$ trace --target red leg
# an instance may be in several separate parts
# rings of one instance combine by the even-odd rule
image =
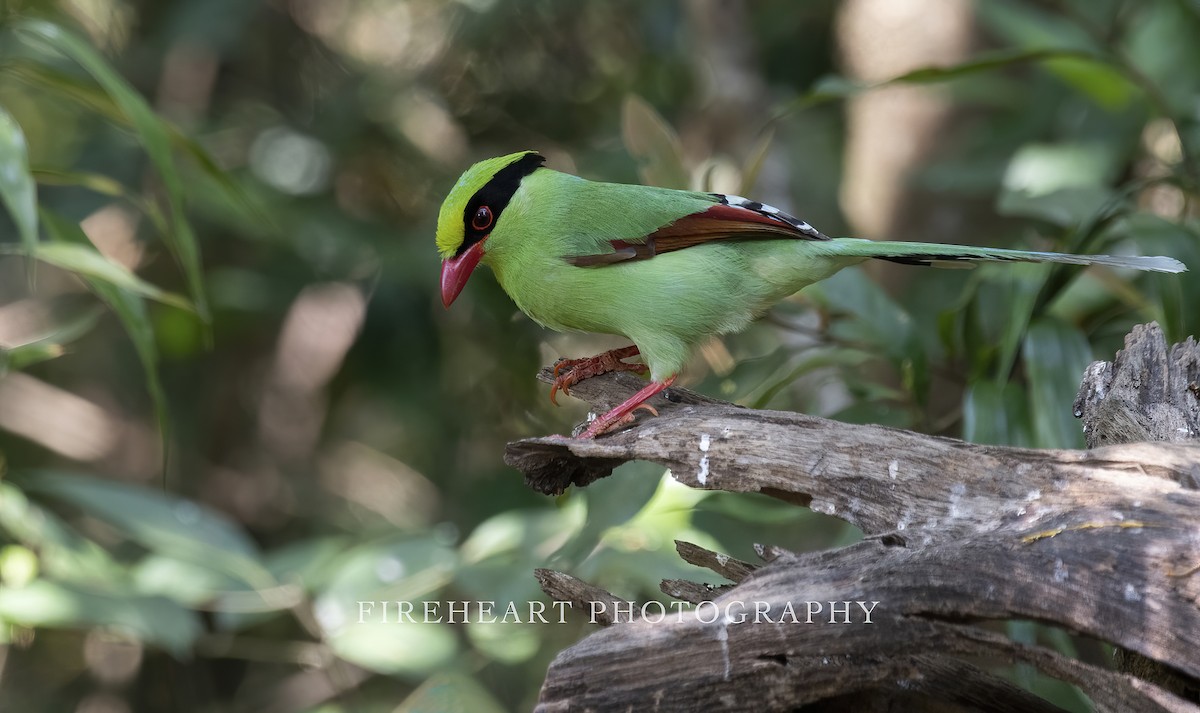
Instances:
[[[579,437],[585,439],[593,438],[624,422],[627,416],[631,415],[633,411],[644,404],[648,399],[662,391],[674,383],[677,375],[672,375],[662,382],[652,382],[628,399],[607,413],[597,417]]]
[[[631,371],[644,374],[648,368],[643,364],[629,364],[620,360],[639,355],[639,348],[635,345],[612,350],[593,357],[581,359],[564,359],[555,364],[553,371],[555,378],[550,394],[550,400],[557,406],[556,393],[561,390],[565,394],[569,395],[569,387],[588,378],[613,371]]]

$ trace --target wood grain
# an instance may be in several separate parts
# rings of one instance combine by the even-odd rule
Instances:
[[[538,710],[787,711],[806,704],[833,711],[840,705],[938,710],[1057,710],[976,666],[979,658],[1021,661],[1082,688],[1099,711],[1200,711],[1188,698],[1200,674],[1200,480],[1200,402],[1193,387],[1200,369],[1200,349],[1193,340],[1168,350],[1156,325],[1135,329],[1114,364],[1091,366],[1076,404],[1092,441],[1105,444],[1172,431],[1162,442],[1105,445],[1087,451],[1039,450],[986,446],[876,426],[856,426],[793,413],[744,409],[675,389],[656,405],[660,414],[619,433],[589,441],[542,437],[509,444],[505,461],[525,472],[529,485],[545,493],[592,482],[628,460],[659,462],[680,482],[696,488],[762,493],[851,522],[868,538],[847,548],[800,555],[765,546],[763,564],[742,563],[686,543],[679,545],[683,559],[708,567],[735,584],[718,587],[664,581],[664,591],[690,602],[709,602],[685,615],[614,623],[559,654],[547,673]],[[995,621],[1032,620],[1105,641],[1165,667],[1184,685],[1177,687],[1070,659],[1046,647],[1021,645],[1002,635]],[[642,382],[626,373],[587,380],[571,392],[601,410],[628,397]],[[829,621],[828,611],[810,618],[809,602],[875,602],[870,623]],[[577,580],[560,578],[547,591],[576,602],[616,599]],[[799,622],[780,619],[789,603]],[[753,614],[765,602],[770,622]]]

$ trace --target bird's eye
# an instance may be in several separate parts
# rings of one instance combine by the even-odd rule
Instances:
[[[480,206],[474,215],[471,224],[473,229],[480,231],[486,230],[492,226],[493,220],[493,215],[491,209],[486,206]]]

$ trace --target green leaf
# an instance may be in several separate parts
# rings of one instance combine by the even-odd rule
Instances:
[[[280,549],[265,554],[262,559],[264,565],[273,576],[286,587],[291,587],[302,593],[321,590],[340,569],[347,551],[353,544],[349,538],[341,536],[322,536],[285,545]],[[222,631],[239,631],[257,625],[278,614],[278,608],[261,607],[256,610],[221,608],[219,603],[213,617],[217,628]]]
[[[851,348],[839,348],[821,349],[817,348],[808,350],[793,361],[786,373],[764,385],[756,396],[746,400],[751,408],[758,409],[766,408],[779,393],[800,378],[815,370],[833,366],[856,368],[879,355],[875,353]]]
[[[87,239],[78,225],[70,223],[47,211],[41,211],[42,222],[55,242],[38,242],[31,253],[21,246],[0,243],[0,254],[24,254],[51,265],[112,286],[191,312],[196,311],[191,302],[179,295],[166,291],[143,280],[124,267],[107,259]]]
[[[641,165],[640,175],[646,184],[670,188],[685,189],[689,187],[689,179],[683,163],[681,142],[674,130],[658,112],[639,96],[631,94],[626,99],[622,108],[622,133],[626,149]]]
[[[418,602],[414,611],[414,622],[392,620],[386,623],[368,621],[360,624],[356,619],[343,627],[325,632],[327,643],[335,654],[345,660],[377,673],[421,676],[446,667],[457,658],[458,645],[454,629],[442,623],[426,623],[420,618],[423,612]],[[395,618],[398,604],[396,600],[390,600],[391,614]],[[377,600],[374,613],[377,617],[384,601]],[[493,614],[503,615],[502,609]]]
[[[989,381],[980,381],[969,386],[963,398],[963,440],[975,443],[1000,445],[1027,446],[1031,444],[1028,406],[1023,392],[1009,384],[999,384]]]
[[[1033,322],[1024,341],[1024,364],[1029,383],[1029,397],[1035,446],[1042,448],[1084,448],[1084,441],[1079,422],[1071,411],[1084,372],[1093,360],[1091,349],[1085,336],[1075,326],[1050,318],[1043,318]]]
[[[794,524],[811,516],[811,511],[765,496],[746,496],[741,493],[715,492],[695,507],[695,513],[710,513],[723,515],[747,523],[763,526]]]
[[[1019,64],[1053,61],[1069,60],[1077,62],[1088,62],[1104,65],[1103,59],[1085,50],[1062,48],[1039,48],[1035,49],[1007,49],[983,54],[960,64],[943,67],[934,66],[919,68],[893,78],[887,83],[924,84],[941,82],[983,72],[989,72]]]
[[[36,187],[30,172],[25,138],[20,126],[10,114],[0,106],[0,198],[10,214],[27,253],[33,252],[37,242],[37,208]]]
[[[85,589],[77,585],[41,579],[19,588],[7,587],[0,588],[0,620],[29,626],[86,629],[106,627],[131,636],[139,640],[155,644],[180,657],[186,655],[202,629],[198,616],[167,598],[152,596],[139,596],[128,593],[111,594],[101,593],[92,588]]]
[[[1001,265],[992,267],[1004,269],[1003,277],[996,280],[1007,288],[1006,298],[1002,301],[984,301],[982,293],[976,308],[990,313],[1001,321],[1001,334],[999,342],[997,367],[994,373],[998,384],[1005,384],[1010,376],[1022,338],[1030,321],[1037,310],[1037,300],[1040,290],[1053,268],[1045,264],[1026,264],[1022,265]]]
[[[1092,217],[1109,205],[1114,196],[1112,190],[1099,186],[1079,186],[1070,188],[1064,188],[1041,194],[1007,188],[1002,191],[997,199],[996,212],[1001,215],[1034,218],[1061,227],[1068,227],[1080,224]]]
[[[1004,178],[1004,190],[1035,198],[1068,189],[1091,189],[1092,193],[1085,192],[1080,195],[1095,202],[1091,205],[1085,204],[1085,216],[1097,210],[1113,194],[1108,187],[1123,165],[1124,154],[1111,144],[1095,141],[1047,143],[1031,143],[1021,146],[1009,161]]]
[[[132,570],[134,587],[142,594],[164,596],[190,607],[196,607],[207,604],[208,609],[220,608],[219,602],[213,603],[220,593],[234,591],[246,593],[245,585],[238,579],[210,567],[167,556],[152,554],[143,558]]]
[[[403,701],[393,713],[443,713],[447,711],[469,711],[473,713],[503,713],[506,709],[475,679],[459,673],[449,672],[439,672],[429,678]]]
[[[314,611],[332,651],[344,659],[378,672],[415,675],[429,672],[451,662],[457,650],[456,637],[448,625],[422,621],[424,600],[437,600],[437,595],[451,579],[456,563],[455,553],[431,537],[419,538],[403,537],[361,546],[344,555],[342,564],[314,603]],[[397,602],[412,602],[412,622],[401,619]],[[368,612],[359,602],[374,603]]]
[[[0,481],[0,532],[38,552],[44,572],[57,579],[99,584],[121,576],[120,569],[107,552],[93,542],[81,536],[51,511],[32,501],[19,489],[10,483]]]
[[[587,513],[583,528],[552,556],[550,561],[557,567],[568,568],[584,560],[595,548],[609,529],[627,523],[651,500],[660,486],[663,467],[650,463],[627,463],[614,470],[611,477],[599,488],[590,487],[578,494],[586,503]],[[531,568],[541,564],[531,560],[528,564]],[[592,485],[601,486],[600,480]]]
[[[15,25],[16,32],[34,44],[54,49],[79,63],[98,83],[132,122],[148,154],[158,170],[169,197],[171,231],[166,237],[167,244],[184,270],[197,313],[207,322],[209,315],[197,242],[184,212],[184,188],[171,151],[171,131],[165,121],[156,115],[145,100],[114,70],[103,56],[82,39],[59,26],[38,19],[21,19]]]
[[[1104,59],[1086,50],[1066,48],[1043,48],[1032,49],[1009,49],[981,54],[970,60],[956,65],[922,67],[880,82],[872,83],[859,82],[835,75],[826,77],[818,81],[808,93],[792,102],[783,110],[783,114],[799,109],[807,108],[833,100],[842,99],[864,92],[894,85],[922,85],[938,83],[961,78],[980,73],[990,72],[1020,64],[1067,60],[1109,67]]]
[[[94,306],[94,308],[85,310],[73,318],[56,326],[48,333],[35,339],[8,349],[0,349],[0,376],[7,369],[20,370],[40,362],[56,358],[66,353],[66,345],[78,339],[89,332],[94,327],[103,311],[102,307]]]
[[[915,369],[925,363],[925,352],[915,328],[911,315],[859,269],[849,268],[811,287],[808,293],[835,315],[848,315],[854,318],[838,320],[831,330],[838,338],[851,343],[875,345],[899,368],[904,369],[907,363]]]
[[[189,500],[146,488],[65,473],[48,471],[27,471],[19,474],[19,484],[27,493],[43,495],[68,503],[109,524],[129,538],[154,552],[230,575],[259,589],[276,586],[275,580],[258,561],[258,554],[251,540],[223,515]]]
[[[181,303],[187,308],[191,307],[184,298],[166,293],[136,277],[121,266],[109,261],[97,252],[79,226],[68,222],[47,211],[42,211],[43,221],[51,238],[58,242],[40,244],[40,248],[72,249],[86,256],[89,263],[102,262],[107,272],[118,271],[121,281],[106,280],[97,275],[79,271],[89,286],[115,313],[132,341],[142,367],[147,390],[152,400],[163,450],[163,473],[165,478],[170,444],[170,416],[167,402],[158,371],[159,353],[152,324],[142,297],[148,289],[159,292],[160,302],[163,295],[169,295],[172,301]],[[128,286],[129,280],[133,280],[134,290]]]
[[[160,234],[165,235],[169,230],[166,220],[156,205],[140,196],[119,182],[103,174],[83,171],[70,171],[54,169],[34,168],[32,172],[35,179],[39,184],[57,186],[77,186],[104,195],[124,200],[147,216]]]
[[[0,73],[75,102],[122,127],[136,130],[136,124],[108,94],[89,83],[41,64],[17,58],[11,58],[0,63]],[[229,173],[221,168],[203,146],[172,125],[164,123],[172,144],[190,158],[206,176],[213,180],[225,199],[263,222],[271,222],[270,216],[251,200],[245,191],[240,189]],[[168,236],[167,226],[156,224],[161,235]]]

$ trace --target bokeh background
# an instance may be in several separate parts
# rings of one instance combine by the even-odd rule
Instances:
[[[656,597],[663,577],[712,578],[683,564],[673,551],[678,538],[752,561],[756,541],[805,551],[852,542],[859,533],[835,520],[762,497],[689,491],[655,467],[633,464],[591,487],[553,500],[531,493],[500,458],[507,440],[568,430],[585,415],[580,403],[553,408],[534,371],[560,356],[581,356],[620,344],[617,338],[550,334],[520,315],[484,269],[448,313],[439,305],[433,232],[439,200],[471,161],[533,147],[555,168],[597,179],[738,192],[792,211],[830,234],[1075,251],[1173,255],[1199,270],[1200,5],[1193,0],[762,0],[6,0],[0,7],[0,517],[0,711],[497,711],[530,709],[551,657],[590,631],[578,618],[563,624],[357,624],[357,600],[542,600],[531,570],[549,565],[639,601]],[[944,271],[871,264],[794,296],[748,332],[705,344],[684,376],[685,385],[736,402],[1005,444],[1082,447],[1070,404],[1088,361],[1112,356],[1131,324],[1158,319],[1173,342],[1200,331],[1200,285],[1194,277],[1021,266]],[[998,622],[1000,630],[1108,666],[1107,647],[1022,622]],[[1072,710],[1089,710],[1077,690],[997,661],[993,668]]]

